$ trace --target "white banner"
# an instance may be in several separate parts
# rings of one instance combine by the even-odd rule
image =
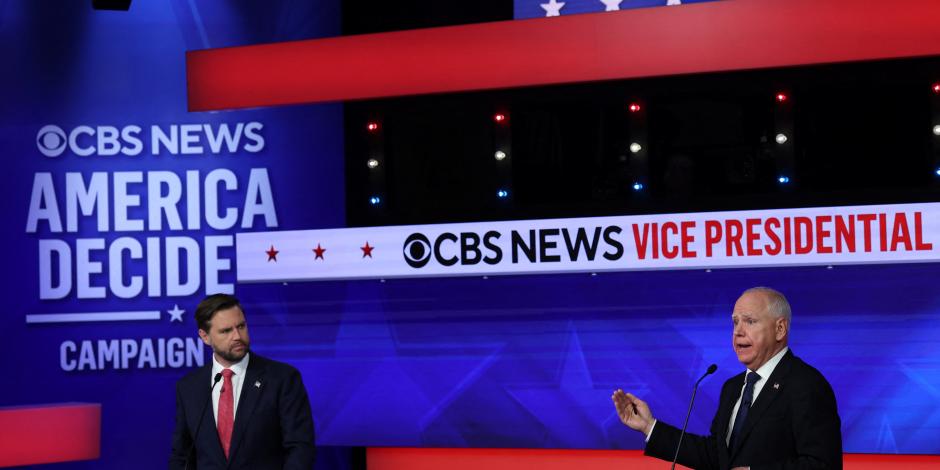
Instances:
[[[926,262],[940,261],[940,203],[838,207],[513,221],[293,231],[240,233],[236,237],[238,282],[258,282],[444,276],[613,271],[634,270]]]

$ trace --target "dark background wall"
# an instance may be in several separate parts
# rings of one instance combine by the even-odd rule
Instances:
[[[680,76],[351,102],[345,104],[348,216],[350,225],[365,225],[597,215],[881,203],[934,200],[938,197],[936,144],[932,129],[932,84],[940,79],[940,59],[923,58]],[[386,4],[369,9],[345,2],[343,18],[344,35],[512,19],[512,2],[415,2],[399,7]],[[511,146],[508,177],[500,173],[492,156],[498,139],[492,117],[497,112],[507,113]],[[628,149],[638,132],[626,108],[634,101],[644,105],[646,167],[639,171]],[[782,163],[775,137],[782,125],[775,94],[786,92],[790,111],[786,119],[790,164]],[[384,157],[380,185],[364,162],[377,151]],[[363,129],[370,121],[381,121],[384,130],[378,141]],[[496,198],[497,190],[511,187],[508,199]],[[373,195],[381,195],[382,203],[375,207],[368,202]],[[639,179],[645,185],[641,192],[631,187]],[[791,181],[781,185],[777,179],[785,173]]]

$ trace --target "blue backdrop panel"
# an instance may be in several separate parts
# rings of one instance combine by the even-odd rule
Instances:
[[[0,322],[3,375],[0,406],[84,401],[102,404],[102,456],[99,462],[67,464],[79,468],[166,468],[173,418],[175,381],[199,361],[208,358],[208,348],[199,350],[192,316],[196,303],[209,291],[234,288],[234,233],[238,231],[343,226],[344,218],[342,110],[339,104],[230,112],[189,114],[186,109],[185,50],[339,35],[339,1],[296,2],[175,0],[134,2],[129,12],[93,11],[89,1],[20,0],[0,2],[0,53],[6,70],[0,74],[0,153],[5,163],[0,242],[6,253],[1,287],[5,303]],[[160,317],[152,320],[69,323],[26,323],[27,315],[62,313],[103,313],[156,311]],[[31,231],[28,222],[36,174],[49,174],[52,194],[37,211],[56,201],[62,232],[42,217]],[[109,206],[86,216],[75,208],[75,230],[68,230],[69,194],[90,187],[102,187]],[[150,221],[151,205],[158,196],[171,198],[173,180],[179,180],[179,201],[171,204],[182,226],[174,230],[172,218],[159,211],[160,229]],[[72,266],[62,272],[56,256],[43,264],[39,246],[50,241],[68,247]],[[50,265],[53,292],[68,278],[72,287],[47,299],[41,292],[41,265]],[[247,197],[258,196],[247,204],[266,204],[277,217],[245,217]],[[175,144],[152,146],[157,131],[170,136],[176,131]],[[129,293],[111,289],[115,283],[132,286],[137,276],[143,288]],[[117,260],[111,260],[114,245],[122,243],[140,248],[119,251]],[[89,269],[89,289],[79,287],[82,269]],[[166,249],[172,244],[182,245],[175,263]],[[259,297],[276,292],[277,286],[255,288]],[[212,144],[228,126],[229,143]],[[252,180],[252,170],[265,170],[266,178]],[[122,196],[120,179],[127,177],[132,181]],[[237,215],[234,226],[225,218],[232,209]],[[205,182],[214,169],[222,180]],[[321,388],[313,377],[307,378],[311,390]],[[92,247],[86,257],[80,256],[80,246]],[[60,130],[40,134],[48,124]],[[99,224],[98,213],[103,213],[108,227]],[[190,174],[197,173],[195,186],[189,185]],[[169,311],[183,312],[176,321]],[[289,336],[295,344],[306,339]],[[157,181],[157,194],[148,188]],[[120,134],[112,139],[111,126]]]
[[[732,351],[730,314],[736,297],[747,287],[768,284],[787,294],[795,311],[790,344],[794,352],[824,373],[834,387],[843,423],[844,449],[850,453],[940,453],[940,413],[936,406],[940,391],[940,295],[934,287],[940,271],[936,264],[679,271],[441,279],[309,283],[281,286],[276,297],[260,286],[240,286],[239,291],[259,312],[253,312],[252,332],[266,350],[291,360],[314,382],[313,395],[321,442],[338,445],[576,448],[643,448],[642,436],[619,424],[610,401],[611,391],[620,386],[646,399],[659,419],[681,424],[693,383],[711,362],[719,365],[718,372],[703,383],[690,424],[691,431],[705,434],[715,411],[722,382],[743,370]]]

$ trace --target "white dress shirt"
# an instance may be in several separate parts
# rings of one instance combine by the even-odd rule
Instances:
[[[233,407],[233,421],[237,412],[239,399],[247,370],[250,355],[246,353],[245,357],[239,362],[229,367],[233,372],[232,381],[234,392],[233,396],[234,400]],[[223,376],[212,392],[213,411],[216,424],[218,424],[218,407],[221,393],[225,380]],[[210,377],[210,386],[211,386],[215,376],[222,371],[225,367],[218,363],[213,353],[213,365]]]
[[[756,371],[761,378],[754,384],[752,403],[756,402],[758,395],[769,377],[788,350],[788,346],[786,346]],[[728,445],[730,440],[730,435],[733,428],[735,418],[740,405],[746,381],[742,388],[731,414],[731,418],[729,422],[728,432],[725,438],[726,445]],[[648,442],[650,438],[657,421],[655,418],[648,434],[646,434],[645,441]]]
[[[746,370],[749,372],[756,372],[761,378],[755,382],[752,398],[752,406],[757,400],[758,396],[774,370],[788,350],[786,346],[771,358],[756,371]],[[744,384],[741,388],[738,398],[732,411],[728,427],[728,432],[725,437],[726,445],[730,443],[730,436],[733,429],[735,419],[739,408],[740,408],[741,400],[746,383],[746,379]]]

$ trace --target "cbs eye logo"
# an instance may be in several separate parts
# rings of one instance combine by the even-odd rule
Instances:
[[[403,248],[403,253],[406,263],[413,268],[420,268],[426,265],[429,261],[432,255],[431,245],[429,239],[421,233],[415,233],[406,238]]]
[[[37,146],[40,152],[47,157],[56,157],[62,154],[65,150],[67,146],[67,138],[66,134],[60,127],[53,125],[46,125],[39,130],[37,134]]]

